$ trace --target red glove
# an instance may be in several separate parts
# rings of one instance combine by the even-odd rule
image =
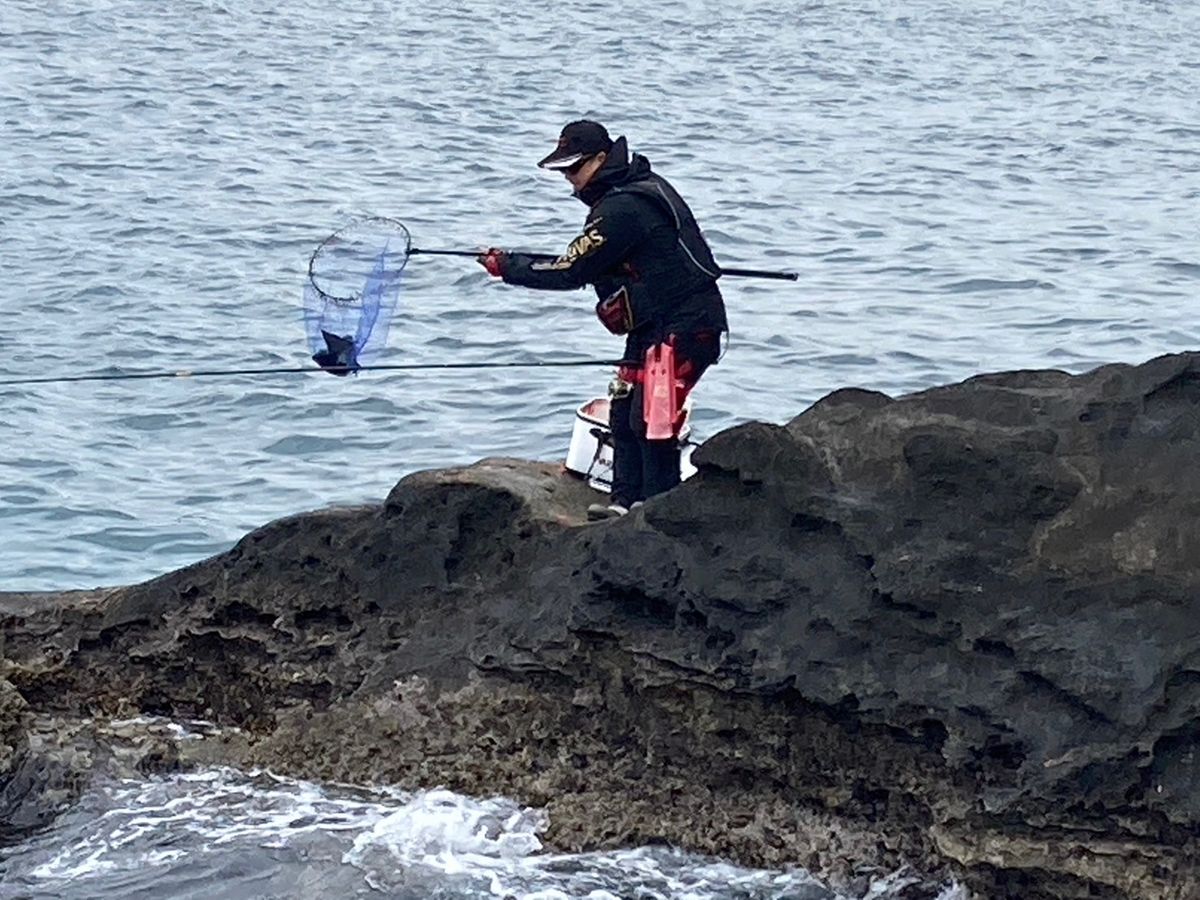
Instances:
[[[494,248],[490,248],[486,252],[482,253],[477,257],[477,260],[491,276],[502,278],[508,266],[508,255],[505,251]]]

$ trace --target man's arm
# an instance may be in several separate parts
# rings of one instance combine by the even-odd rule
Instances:
[[[573,240],[564,254],[555,260],[509,253],[503,275],[504,282],[538,289],[557,290],[577,289],[602,279],[626,259],[631,249],[644,238],[645,225],[636,205],[638,201],[632,197],[618,196],[602,202],[590,217],[582,234]]]

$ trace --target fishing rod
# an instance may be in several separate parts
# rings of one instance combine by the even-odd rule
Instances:
[[[641,365],[628,360],[585,360],[575,361],[551,360],[530,362],[476,362],[392,364],[367,365],[350,367],[292,367],[159,371],[132,373],[96,374],[8,379],[0,379],[0,387],[40,384],[110,381],[239,376],[243,375],[296,374],[323,372],[345,375],[365,371],[408,371],[474,369],[579,367],[587,366],[610,367]]]
[[[797,281],[799,276],[796,272],[775,271],[741,268],[730,268],[720,267],[720,275],[782,280]],[[478,257],[482,251],[476,251],[445,249],[424,249],[415,247],[408,250],[409,256],[418,254],[469,257]],[[552,259],[557,258],[551,254],[531,253],[526,255],[541,259]]]

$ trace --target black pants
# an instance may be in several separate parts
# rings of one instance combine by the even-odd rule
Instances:
[[[642,386],[638,385],[628,397],[612,400],[610,418],[613,446],[612,501],[627,507],[634,503],[670,489],[680,482],[680,448],[677,440],[646,440],[642,408]]]
[[[646,438],[646,427],[643,415],[643,386],[638,383],[630,395],[611,401],[610,424],[613,446],[612,501],[625,507],[671,489],[680,483],[680,445],[676,439],[650,440]],[[717,360],[719,353],[719,334],[705,334],[677,339],[675,349],[676,367],[689,392],[706,368]]]

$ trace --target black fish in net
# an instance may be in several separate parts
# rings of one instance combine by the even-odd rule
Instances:
[[[352,374],[359,369],[357,349],[353,337],[335,335],[323,330],[321,334],[326,344],[326,348],[312,355],[312,359],[324,369],[332,374],[342,376]]]
[[[304,298],[306,332],[313,360],[326,371],[341,376],[354,373],[373,359],[385,345],[389,325],[398,303],[401,275],[407,262],[411,245],[408,230],[398,221],[371,217],[357,220],[326,238],[317,248],[310,259]]]

